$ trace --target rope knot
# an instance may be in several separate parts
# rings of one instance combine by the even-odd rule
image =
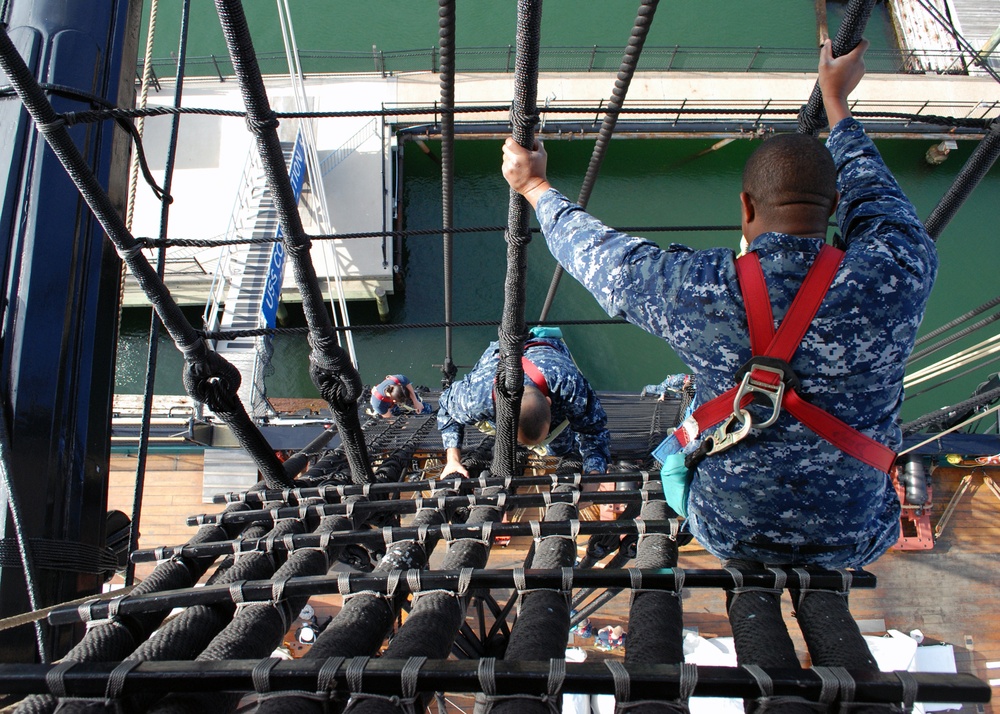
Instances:
[[[814,115],[809,109],[809,105],[801,105],[798,115],[798,125],[801,132],[816,136],[820,130],[824,128],[827,124],[827,119],[825,111],[820,107],[818,114]]]
[[[248,114],[246,117],[246,122],[249,130],[253,133],[259,135],[268,130],[276,130],[280,123],[275,112],[272,110],[258,118]]]
[[[218,353],[209,351],[199,359],[186,359],[183,374],[183,383],[188,394],[194,399],[208,405],[214,412],[232,412],[239,402],[237,394],[241,383],[240,371]]]
[[[517,233],[508,228],[505,232],[504,237],[506,243],[519,247],[523,247],[531,242],[531,235],[530,230],[522,234]]]
[[[509,121],[512,127],[528,130],[533,130],[540,120],[540,116],[538,112],[527,112],[516,106],[511,106]]]

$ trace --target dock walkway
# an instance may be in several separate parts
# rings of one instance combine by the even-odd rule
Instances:
[[[905,51],[910,49],[933,50],[935,54],[913,60],[915,68],[931,72],[945,72],[966,71],[975,76],[988,76],[982,67],[967,62],[958,41],[946,23],[950,20],[958,34],[968,42],[972,49],[991,56],[985,60],[995,71],[1000,71],[1000,56],[995,52],[1000,36],[1000,5],[994,0],[893,0],[890,4],[893,21],[901,48]],[[936,13],[928,12],[925,4],[934,6]]]
[[[341,117],[315,121],[316,139],[333,233],[380,232],[391,229],[400,198],[394,180],[395,132],[416,125],[425,137],[439,138],[438,115],[432,110],[440,98],[439,75],[424,72],[383,77],[376,75],[310,75],[304,83],[313,111],[375,110],[420,106],[429,108],[427,114],[385,118]],[[790,124],[815,85],[815,73],[638,72],[632,82],[626,106],[663,108],[663,112],[642,116],[643,132],[629,128],[634,117],[622,116],[618,136],[732,137],[753,139],[769,128]],[[253,137],[238,118],[186,114],[181,120],[168,238],[220,240],[239,234],[239,222],[233,218]],[[987,77],[924,74],[872,75],[855,91],[855,110],[986,118],[1000,117],[1000,85]],[[538,77],[542,132],[552,138],[573,139],[597,131],[615,81],[612,73],[544,73]],[[314,241],[312,255],[322,285],[332,292],[338,263],[347,299],[373,299],[378,289],[392,294],[395,251],[391,239],[379,237],[336,241]],[[168,253],[167,282],[179,304],[205,305],[223,251],[221,247],[171,249]],[[513,95],[513,74],[479,73],[456,76],[456,106],[506,104]],[[220,109],[243,109],[236,82],[203,78],[186,82],[184,105]],[[144,141],[151,170],[158,176],[164,167],[170,122],[165,116],[148,119]],[[158,236],[160,205],[151,192],[139,187],[133,229],[135,236]],[[457,132],[470,121],[488,128],[474,132],[478,138],[499,138],[508,134],[506,111],[456,116]],[[954,133],[936,126],[930,133],[918,123],[897,122],[889,132],[872,126],[874,136],[909,136],[927,139],[954,138]],[[278,111],[293,109],[289,80],[272,76],[266,80],[271,104]],[[300,210],[308,234],[322,233],[308,186]],[[126,283],[125,306],[145,305],[147,301],[131,278]],[[289,270],[285,274],[281,298],[294,302],[300,300]],[[149,104],[168,101],[173,92],[169,82],[164,82]],[[559,107],[594,107],[593,115],[559,113]],[[762,113],[777,108],[788,112],[778,119]],[[285,120],[280,131],[294,135],[292,120]],[[691,117],[677,110],[686,108],[703,112]]]

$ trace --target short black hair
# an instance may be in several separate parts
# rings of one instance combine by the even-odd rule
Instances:
[[[519,437],[524,438],[524,443],[532,445],[537,444],[544,440],[548,434],[551,426],[551,410],[549,402],[543,394],[536,388],[526,386],[521,399],[518,425]]]
[[[827,148],[816,138],[803,134],[779,134],[763,142],[753,153],[745,164],[743,175],[743,192],[748,193],[757,209],[766,213],[791,205],[823,207],[828,213],[836,198],[836,169],[831,155]]]

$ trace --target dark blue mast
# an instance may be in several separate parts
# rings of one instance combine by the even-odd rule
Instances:
[[[8,428],[11,478],[26,537],[98,547],[104,546],[111,406],[118,318],[121,262],[61,165],[38,134],[19,100],[0,100],[0,276],[4,298],[0,339],[0,402]],[[9,0],[4,18],[11,38],[40,82],[60,86],[49,94],[58,112],[98,108],[69,89],[101,98],[113,105],[132,106],[141,2],[128,0],[94,3],[71,0]],[[125,133],[110,122],[77,125],[69,130],[112,198],[124,208],[128,177],[129,143]],[[72,562],[59,569],[39,568],[36,562],[34,576],[38,605],[47,606],[99,591],[99,575],[74,571]],[[0,569],[0,618],[31,609],[22,568],[4,567]],[[4,632],[0,661],[25,662],[34,659],[37,639],[30,626]],[[73,631],[44,633],[48,658],[58,657],[74,643]],[[0,536],[12,545],[16,535],[7,493],[0,489]],[[9,84],[0,72],[0,85]]]

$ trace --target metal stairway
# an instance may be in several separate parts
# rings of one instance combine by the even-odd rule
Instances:
[[[273,251],[282,249],[280,243],[268,242],[235,246],[223,260],[228,264],[223,271],[227,276],[228,287],[225,291],[225,306],[218,321],[218,330],[223,331],[251,330],[263,326],[262,308]],[[240,370],[242,378],[239,393],[240,398],[251,415],[258,416],[271,411],[265,397],[264,374],[269,356],[265,354],[267,338],[248,337],[217,342],[216,350]],[[243,206],[246,215],[251,217],[249,236],[254,239],[275,237],[280,225],[262,169],[253,165],[245,174],[245,181],[250,190]],[[282,142],[286,165],[290,163],[294,147],[294,142]]]

